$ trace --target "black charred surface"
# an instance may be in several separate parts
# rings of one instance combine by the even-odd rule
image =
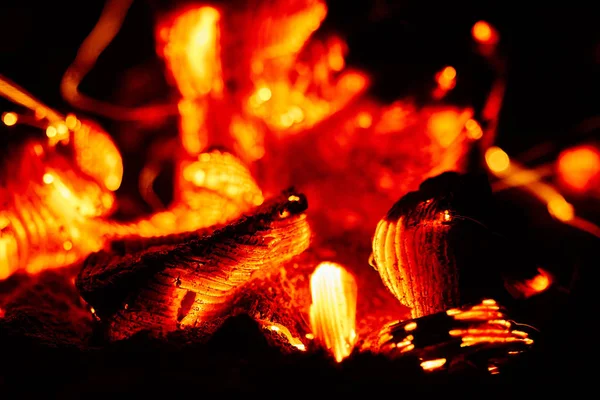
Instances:
[[[428,179],[420,184],[418,191],[408,193],[395,203],[386,216],[387,221],[397,221],[400,216],[406,215],[412,211],[419,205],[431,199],[431,206],[438,211],[451,210],[462,216],[472,218],[485,224],[489,220],[493,198],[487,175],[460,174],[455,172],[446,172]]]
[[[384,356],[370,353],[355,353],[340,364],[335,363],[330,356],[321,351],[298,352],[285,354],[269,344],[262,329],[247,315],[228,318],[209,339],[198,340],[203,334],[189,342],[195,328],[186,334],[171,335],[167,340],[159,340],[140,334],[104,347],[93,347],[83,350],[65,346],[48,346],[36,343],[25,346],[25,342],[14,337],[3,337],[0,346],[3,356],[0,366],[0,388],[5,396],[41,394],[62,398],[78,398],[116,394],[132,394],[144,396],[175,392],[179,395],[242,392],[315,395],[324,391],[349,393],[359,391],[375,395],[391,390],[400,393],[408,393],[425,388],[427,393],[460,395],[489,390],[492,384],[494,391],[533,390],[539,394],[549,390],[548,379],[572,380],[581,369],[575,364],[566,371],[562,365],[560,349],[543,343],[519,362],[503,369],[500,375],[492,376],[480,369],[467,367],[458,373],[424,373],[419,366],[421,360],[409,357],[392,360]]]

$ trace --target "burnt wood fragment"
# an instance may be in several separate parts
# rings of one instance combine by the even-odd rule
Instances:
[[[109,339],[116,340],[126,338],[142,330],[148,330],[157,334],[173,331],[186,326],[194,326],[221,315],[226,311],[238,289],[252,278],[255,273],[278,266],[306,249],[310,241],[310,229],[306,220],[307,201],[303,195],[289,189],[228,225],[207,234],[187,234],[179,236],[181,242],[172,236],[165,239],[168,244],[162,244],[154,240],[148,248],[123,255],[125,247],[94,253],[87,258],[78,276],[76,284],[83,298],[96,310],[97,314],[107,325]]]

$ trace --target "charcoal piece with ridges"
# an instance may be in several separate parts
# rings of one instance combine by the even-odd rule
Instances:
[[[256,272],[276,267],[308,248],[311,234],[306,218],[307,201],[303,195],[292,190],[287,190],[246,215],[219,229],[204,235],[184,234],[180,243],[160,245],[154,240],[149,248],[128,254],[108,250],[92,254],[85,261],[76,282],[82,296],[96,311],[98,315],[107,325],[109,339],[116,340],[126,338],[142,330],[148,330],[157,334],[173,331],[186,326],[194,326],[211,318],[221,316],[226,311],[238,289],[252,278]],[[166,242],[174,241],[172,236]]]

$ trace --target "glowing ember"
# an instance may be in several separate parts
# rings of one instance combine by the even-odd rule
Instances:
[[[47,159],[45,151],[40,151],[37,144],[27,143],[17,159],[4,160],[18,171],[11,179],[7,179],[4,188],[0,193],[4,207],[2,214],[2,229],[0,233],[0,278],[4,278],[19,269],[34,273],[43,269],[63,266],[74,262],[93,251],[99,250],[103,244],[101,224],[98,218],[108,215],[114,203],[114,197],[102,183],[91,180],[88,176],[78,173],[71,162],[64,157],[56,156]],[[65,241],[71,244],[65,246]]]
[[[485,154],[486,161],[490,170],[496,173],[501,173],[505,171],[509,168],[510,164],[510,160],[507,154],[501,149],[497,147],[490,147]]]
[[[311,287],[312,303],[310,307],[310,320],[311,328],[315,338],[321,342],[324,346],[332,352],[337,362],[341,362],[345,358],[350,355],[354,347],[357,337],[355,325],[356,315],[357,287],[353,276],[341,266],[330,262],[322,262],[315,270],[311,277]]]
[[[208,132],[205,127],[207,116],[207,103],[201,99],[209,94],[214,97],[222,96],[223,84],[219,54],[219,25],[220,13],[215,9],[208,6],[189,10],[179,15],[158,30],[160,33],[159,38],[162,48],[162,55],[167,60],[167,64],[183,97],[179,104],[179,108],[181,119],[181,142],[185,150],[191,155],[196,155],[205,149],[208,144]]]
[[[9,113],[4,113],[2,116],[2,122],[7,126],[12,126],[16,124],[18,120],[16,113],[12,112],[7,112]]]
[[[249,281],[255,272],[275,267],[306,250],[310,242],[310,230],[304,212],[307,206],[306,200],[302,195],[293,193],[300,201],[289,201],[290,194],[282,195],[265,203],[248,216],[240,219],[225,227],[207,235],[192,234],[171,238],[167,237],[149,243],[149,248],[132,254],[122,254],[105,251],[89,256],[78,277],[77,285],[83,298],[96,309],[99,316],[109,322],[109,335],[112,340],[122,339],[146,329],[156,333],[171,331],[180,328],[198,325],[225,312],[238,288]]]
[[[498,366],[511,361],[510,357],[523,352],[533,344],[528,326],[509,321],[502,308],[493,299],[487,299],[476,305],[451,309],[415,320],[391,323],[379,332],[379,351],[391,357],[400,357],[411,354],[425,360],[420,365],[424,370],[429,371],[441,368],[452,368],[449,364],[471,363],[478,365],[483,369],[488,370],[488,361],[493,359],[496,364],[489,372],[498,373]]]
[[[254,295],[258,275],[272,286],[293,284],[285,279],[292,269],[285,263],[313,245],[315,259],[292,268],[311,267],[328,255],[340,256],[342,264],[320,262],[307,283],[308,272],[298,272],[311,296],[291,304],[306,306],[311,320],[301,328],[262,312],[252,315],[265,328],[302,352],[307,349],[301,338],[314,339],[340,362],[351,354],[363,332],[377,331],[377,349],[391,356],[416,354],[424,372],[450,368],[457,354],[473,349],[519,352],[533,343],[527,332],[512,327],[500,306],[490,299],[474,306],[460,307],[458,252],[448,239],[455,228],[484,226],[460,204],[462,183],[458,183],[458,172],[471,143],[489,141],[503,92],[502,84],[496,85],[479,123],[473,109],[439,104],[421,109],[411,99],[385,104],[361,97],[369,85],[369,76],[346,66],[347,45],[339,37],[311,38],[328,12],[321,0],[214,7],[193,5],[162,18],[156,30],[158,54],[163,58],[179,97],[162,113],[152,107],[127,110],[88,99],[77,87],[116,33],[132,1],[110,2],[63,78],[62,95],[76,107],[120,120],[156,121],[174,111],[180,117],[177,149],[169,159],[175,166],[173,200],[139,219],[122,222],[111,219],[123,179],[123,159],[111,136],[100,127],[73,114],[62,116],[6,80],[0,79],[0,92],[32,114],[3,113],[2,122],[7,126],[22,124],[40,128],[39,139],[24,144],[4,165],[0,195],[0,280],[21,269],[31,273],[84,261],[75,284],[94,318],[103,321],[111,340],[125,339],[145,329],[156,335],[189,327],[200,327],[230,313],[244,289]],[[520,168],[501,148],[483,145],[487,166],[497,177],[517,185]],[[576,222],[574,209],[562,196],[539,185],[534,191],[546,200],[549,212],[558,220]],[[439,100],[457,85],[457,69],[447,65],[436,74],[433,100]],[[512,285],[525,298],[548,289],[553,280],[542,268],[536,278]],[[500,38],[490,24],[481,20],[472,27],[473,39],[488,51]],[[140,171],[139,188],[143,199],[158,198],[153,188],[158,172],[149,164]],[[565,155],[561,167],[568,180],[582,182],[582,167]],[[306,195],[291,189],[274,198],[287,185],[301,185],[311,199],[311,212],[308,216]],[[407,315],[407,306],[415,319],[393,324],[378,332],[383,323]],[[371,249],[374,271],[363,267]],[[297,323],[303,316],[298,306],[290,320]],[[369,294],[357,305],[358,289]],[[492,374],[498,371],[496,364],[485,365]],[[452,191],[439,193],[436,183]],[[399,198],[386,216],[380,214]],[[371,248],[367,245],[376,225]]]
[[[60,125],[66,127],[71,125],[74,131],[73,138],[73,145],[75,153],[75,161],[82,172],[102,183],[108,191],[115,191],[120,187],[123,174],[123,162],[119,151],[109,135],[98,128],[88,123],[81,123],[73,116],[68,116],[65,121],[68,125]]]
[[[507,290],[516,298],[528,298],[546,291],[553,283],[553,278],[551,274],[542,268],[537,268],[537,274],[531,278],[521,281],[509,281],[505,282]]]
[[[479,222],[473,210],[465,204],[477,204],[482,207],[488,201],[489,189],[485,183],[453,173],[446,173],[422,182],[418,191],[408,193],[395,203],[384,218],[380,220],[376,228],[372,244],[372,261],[386,286],[402,304],[410,307],[413,318],[425,316],[460,304],[460,288],[459,275],[464,279],[471,274],[480,274],[466,270],[476,271],[481,268],[469,268],[470,263],[478,263],[476,249],[470,242],[479,243],[487,233],[484,225]],[[455,242],[453,238],[460,238],[460,245]],[[488,279],[481,276],[478,280]]]
[[[219,60],[219,25],[220,14],[216,9],[209,7],[202,7],[195,9],[191,9],[178,16],[171,22],[169,27],[158,28],[163,43],[162,51],[179,89],[184,97],[192,99],[211,93],[218,95],[223,91],[223,84]]]
[[[296,348],[301,351],[306,351],[306,347],[299,338],[293,336],[290,332],[288,328],[281,324],[275,323],[271,321],[264,321],[258,320],[258,322],[262,324],[263,328],[277,333],[285,338],[288,342],[290,344]]]
[[[441,359],[437,359],[425,361],[420,364],[421,367],[426,371],[431,371],[440,368],[445,364],[447,360],[444,358],[439,358]]]
[[[558,158],[557,167],[558,176],[562,183],[574,191],[582,193],[589,191],[600,183],[600,151],[594,147],[588,146],[581,146],[563,151]]]
[[[472,35],[475,40],[479,43],[485,45],[493,45],[497,43],[500,37],[494,27],[485,21],[478,21],[473,25],[472,30]]]
[[[195,230],[230,221],[263,201],[262,194],[244,165],[227,153],[216,152],[200,154],[197,162],[188,163],[183,176],[191,178],[180,195],[180,199],[168,210],[132,223],[117,223],[106,220],[114,206],[115,199],[112,191],[120,185],[122,170],[121,157],[112,143],[103,133],[83,125],[70,142],[74,146],[76,165],[60,157],[46,158],[46,153],[39,144],[28,145],[20,160],[12,162],[24,165],[20,170],[23,176],[5,186],[8,206],[2,213],[2,234],[0,241],[0,277],[5,277],[22,268],[30,272],[38,272],[43,269],[64,266],[81,259],[91,252],[100,250],[108,240],[134,235],[153,237]],[[37,182],[30,179],[37,174]]]
[[[451,66],[447,66],[437,73],[435,77],[437,83],[437,87],[432,94],[435,99],[441,99],[445,94],[456,86],[456,77],[457,73],[455,68]]]
[[[481,127],[478,122],[473,119],[469,119],[465,124],[465,128],[467,129],[467,134],[470,139],[477,140],[482,138],[483,136],[483,131]]]

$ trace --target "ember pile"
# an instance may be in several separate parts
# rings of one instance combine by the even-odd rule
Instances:
[[[528,170],[495,145],[495,134],[505,86],[499,32],[489,23],[479,20],[471,28],[477,54],[499,70],[483,112],[443,102],[457,84],[457,70],[446,65],[435,75],[429,103],[424,106],[408,98],[386,104],[368,95],[369,74],[346,66],[347,45],[340,37],[314,35],[327,14],[327,5],[319,0],[288,1],[234,2],[223,5],[192,4],[162,13],[156,26],[156,48],[178,101],[127,109],[85,96],[79,86],[122,23],[132,1],[110,1],[64,76],[59,90],[76,111],[64,114],[47,106],[8,79],[0,77],[0,93],[17,108],[1,116],[6,129],[26,128],[34,133],[5,150],[0,188],[0,350],[37,353],[33,366],[22,356],[0,374],[0,382],[15,388],[27,371],[52,370],[57,356],[66,359],[69,390],[55,380],[46,389],[69,395],[120,389],[123,375],[150,362],[159,385],[198,384],[210,391],[228,384],[247,389],[288,385],[297,377],[340,387],[358,379],[364,384],[447,382],[468,377],[492,383],[498,374],[522,382],[524,365],[541,367],[545,359],[532,358],[543,335],[514,305],[560,291],[554,274],[519,253],[518,244],[497,234],[497,205],[493,193],[521,185],[545,202],[552,218],[598,236],[598,227],[580,217],[555,186],[542,182],[538,171]],[[169,118],[178,120],[178,136],[161,138],[147,152],[135,192],[151,212],[132,211],[131,188],[124,188],[127,162],[111,135],[93,120],[94,116],[161,127]],[[559,188],[597,194],[600,181],[600,151],[591,145],[565,150],[558,163]],[[171,174],[167,192],[158,182],[167,170]],[[151,393],[154,386],[146,383],[133,391]],[[277,382],[266,382],[258,375],[269,372]],[[210,371],[229,371],[211,381]],[[85,367],[111,364],[111,371]],[[165,358],[176,359],[159,368]]]

